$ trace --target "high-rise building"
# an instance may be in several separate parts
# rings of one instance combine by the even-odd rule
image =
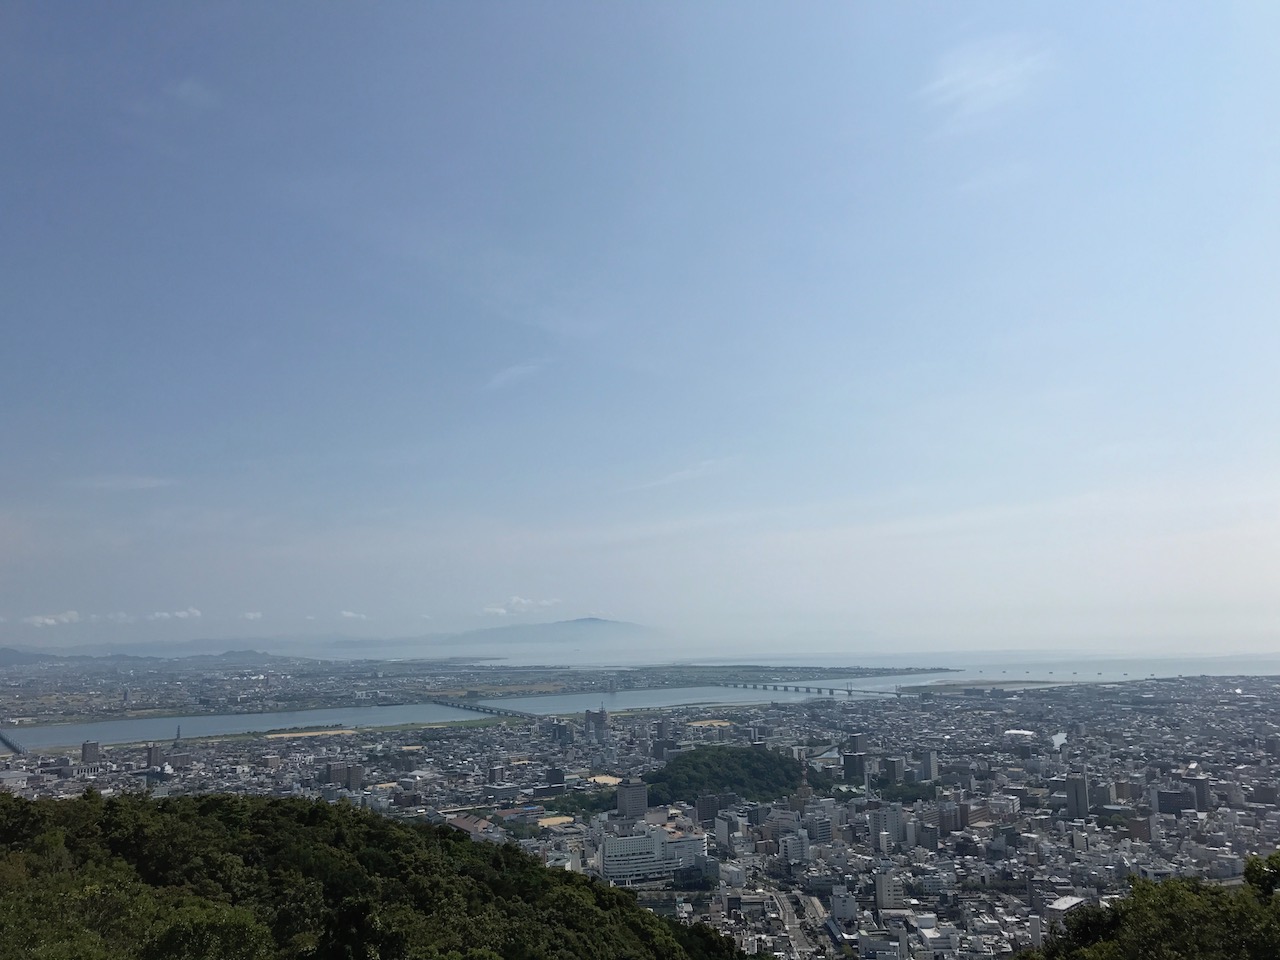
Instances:
[[[602,703],[600,711],[585,710],[585,734],[587,739],[602,743],[608,738],[608,714]]]
[[[892,873],[877,873],[875,877],[875,897],[877,909],[901,909],[905,902],[905,890],[903,882],[900,877]]]
[[[866,773],[866,753],[843,753],[842,758],[842,768],[843,778],[845,782],[859,785],[863,783]]]
[[[850,735],[848,742],[848,750],[852,753],[867,753],[867,734],[860,732]]]
[[[696,797],[696,815],[699,822],[704,825],[714,820],[717,814],[729,805],[732,795],[707,794]]]
[[[1209,777],[1201,775],[1193,777],[1185,777],[1182,782],[1194,792],[1196,810],[1202,812],[1210,811],[1210,787],[1211,781]]]
[[[653,879],[668,878],[677,870],[694,865],[707,854],[707,837],[702,831],[684,831],[667,827],[641,825],[632,833],[620,835],[607,834],[597,848],[597,868],[606,879],[617,884]]]
[[[616,794],[617,812],[620,817],[626,819],[643,819],[648,808],[648,784],[639,778],[629,777],[618,785]]]
[[[360,791],[363,786],[363,776],[364,770],[362,764],[351,764],[347,767],[346,776],[346,786],[349,791]]]
[[[905,834],[903,810],[901,804],[895,803],[874,809],[869,812],[869,824],[872,841],[882,833],[887,834],[889,841],[895,845],[903,842]]]
[[[1072,820],[1087,818],[1089,810],[1088,780],[1084,774],[1080,774],[1066,777],[1067,817]]]
[[[939,775],[939,765],[937,751],[929,749],[921,751],[920,774],[921,781],[932,781],[938,779]]]
[[[894,782],[900,782],[904,779],[906,766],[905,758],[901,757],[886,757],[884,760],[884,767],[886,775]]]
[[[82,744],[81,757],[81,764],[87,764],[96,763],[100,762],[100,744],[96,741],[84,741]]]
[[[163,751],[162,747],[154,743],[149,743],[147,747],[147,766],[154,768],[162,766],[164,762]]]

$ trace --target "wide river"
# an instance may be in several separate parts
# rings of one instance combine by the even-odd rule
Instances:
[[[483,714],[432,704],[410,704],[394,706],[358,706],[288,712],[160,717],[83,723],[7,727],[7,732],[29,749],[77,745],[88,739],[108,744],[172,740],[180,726],[184,739],[334,725],[340,728],[379,727],[407,724],[432,724],[475,719]],[[788,684],[835,690],[837,698],[849,699],[845,686],[890,692],[898,685],[962,682],[1109,682],[1184,675],[1280,675],[1280,660],[1256,658],[1214,658],[1174,660],[1100,659],[1022,662],[1010,659],[975,664],[955,672],[797,681]],[[603,706],[611,712],[702,704],[736,704],[770,702],[798,702],[813,698],[816,694],[713,686],[625,690],[610,694],[590,693],[522,697],[479,701],[483,704],[543,715],[572,715]],[[855,699],[875,695],[853,693]]]

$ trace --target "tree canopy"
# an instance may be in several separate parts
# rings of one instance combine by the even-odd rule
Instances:
[[[138,795],[104,799],[91,792],[74,801],[31,801],[0,795],[0,960],[451,960],[566,960],[593,957],[675,960],[728,960],[739,955],[731,942],[707,928],[683,926],[642,910],[629,893],[566,871],[551,871],[513,845],[479,843],[452,829],[399,821],[342,804],[218,795],[154,800]]]
[[[1275,891],[1280,884],[1280,854],[1273,854],[1265,860],[1253,859],[1246,868],[1246,884],[1228,887],[1193,879],[1176,878],[1157,883],[1145,880],[1135,881],[1130,895],[1107,907],[1084,906],[1066,915],[1065,927],[1050,938],[1042,949],[1023,954],[1021,960],[1273,960],[1280,955],[1280,898]]]
[[[778,752],[747,747],[718,746],[699,748],[675,755],[662,769],[646,774],[644,778],[650,785],[650,803],[659,804],[681,801],[693,804],[700,795],[734,793],[746,799],[762,801],[774,800],[795,792],[801,786],[803,762]],[[831,776],[810,770],[809,779],[815,790],[828,790],[831,785]]]

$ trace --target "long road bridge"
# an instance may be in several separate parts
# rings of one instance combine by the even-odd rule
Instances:
[[[27,753],[27,750],[17,741],[3,732],[0,732],[0,743],[6,748],[16,755],[22,755]]]
[[[490,715],[529,720],[540,720],[545,718],[537,714],[460,700],[441,698],[433,698],[425,701],[433,704],[481,713]]]
[[[848,685],[842,689],[813,685],[769,683],[734,682],[722,682],[714,685],[744,689],[757,689],[769,691],[808,693],[835,697],[839,692],[851,697],[854,694],[863,694],[900,697],[911,694],[904,692],[901,686],[895,686],[893,690],[859,688]]]

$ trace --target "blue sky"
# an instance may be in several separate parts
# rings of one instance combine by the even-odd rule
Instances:
[[[701,5],[255,4],[65,6],[17,2],[0,7],[0,450],[0,641],[20,645],[330,632],[382,636],[591,615],[651,623],[688,642],[689,650],[1043,648],[1242,651],[1280,648],[1280,69],[1273,54],[1280,16],[1272,4]]]

